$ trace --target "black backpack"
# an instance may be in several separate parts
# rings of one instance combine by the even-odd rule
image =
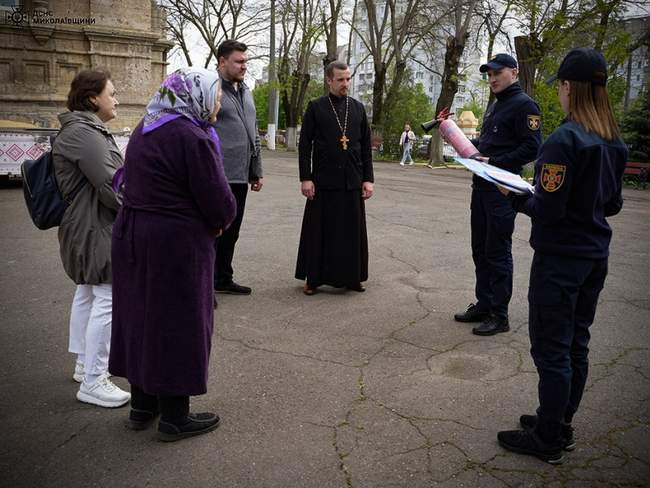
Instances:
[[[85,184],[85,179],[67,198],[62,195],[55,178],[52,154],[51,150],[46,152],[35,160],[25,160],[21,166],[25,202],[31,218],[36,227],[43,230],[59,226],[65,211],[71,203],[74,197]],[[54,138],[51,138],[52,146]]]

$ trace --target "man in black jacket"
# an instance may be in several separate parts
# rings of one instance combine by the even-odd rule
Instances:
[[[311,296],[318,286],[326,284],[337,287],[343,287],[360,292],[365,290],[362,284],[368,278],[368,251],[364,201],[372,196],[374,188],[369,125],[363,104],[347,96],[351,75],[348,65],[341,62],[332,62],[326,69],[326,77],[329,88],[328,94],[310,102],[304,115],[299,144],[299,166],[302,194],[307,198],[303,220],[295,277],[305,281],[304,293]]]
[[[512,293],[513,263],[511,249],[516,214],[507,198],[500,193],[495,185],[474,175],[472,187],[471,210],[471,232],[472,254],[475,265],[476,279],[475,291],[477,303],[471,304],[466,311],[455,315],[456,320],[462,322],[482,322],[472,332],[478,335],[492,335],[509,330],[508,306]],[[482,73],[487,72],[490,87],[497,100],[487,109],[482,125],[480,139],[472,141],[486,162],[516,174],[520,173],[524,165],[534,160],[541,142],[541,124],[539,106],[522,89],[517,81],[517,60],[506,54],[500,54],[479,68]]]

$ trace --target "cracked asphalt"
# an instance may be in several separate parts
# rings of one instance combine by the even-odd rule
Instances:
[[[581,409],[574,422],[578,446],[560,467],[504,451],[496,443],[497,430],[516,428],[519,414],[535,412],[537,376],[529,352],[526,293],[532,252],[527,242],[531,222],[518,215],[513,245],[515,270],[510,333],[485,338],[471,335],[471,324],[454,323],[452,315],[472,302],[474,281],[469,232],[470,174],[461,170],[376,164],[376,194],[367,204],[370,276],[365,294],[325,288],[310,298],[301,293],[302,284],[293,278],[304,199],[300,194],[295,155],[265,153],[265,187],[260,194],[251,194],[235,258],[236,281],[254,287],[250,297],[220,296],[213,345],[208,395],[193,399],[193,410],[214,410],[222,416],[222,427],[210,434],[168,445],[154,441],[154,430],[131,432],[122,425],[129,409],[108,410],[79,403],[75,398],[77,386],[71,379],[75,360],[67,351],[68,314],[74,288],[61,267],[55,230],[37,231],[28,219],[18,185],[0,188],[0,418],[3,426],[0,447],[0,485],[8,487],[382,487],[650,487],[650,291],[650,192],[626,189],[623,213],[609,220],[614,230],[609,273],[592,330],[590,377]]]

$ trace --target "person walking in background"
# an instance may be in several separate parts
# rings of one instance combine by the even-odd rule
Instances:
[[[122,154],[105,123],[116,117],[118,103],[110,74],[104,71],[87,70],[79,72],[72,81],[67,101],[68,111],[59,115],[61,129],[53,145],[52,154],[56,180],[62,194],[71,202],[64,215],[58,231],[61,259],[66,273],[77,285],[71,309],[69,351],[77,355],[73,379],[81,383],[77,395],[79,401],[105,407],[118,407],[127,403],[131,396],[111,382],[107,373],[112,316],[111,232],[120,201],[111,185],[113,176],[123,164]]]
[[[226,176],[237,202],[237,214],[233,223],[216,241],[216,254],[214,284],[214,290],[218,293],[245,295],[251,294],[251,288],[237,283],[233,280],[234,272],[232,263],[236,244],[238,239],[244,213],[249,183],[251,191],[259,192],[263,185],[262,162],[260,152],[260,140],[258,131],[255,104],[250,91],[244,82],[244,77],[247,70],[247,45],[235,40],[228,40],[220,44],[217,50],[218,71],[222,81],[223,92],[221,112],[214,126],[222,142],[224,167]]]
[[[409,124],[405,124],[404,129],[401,135],[399,144],[402,149],[402,157],[400,163],[401,166],[404,166],[407,161],[409,165],[413,165],[413,161],[411,155],[411,150],[416,141],[416,137],[414,133],[411,129]]]
[[[531,353],[539,375],[538,390],[539,405],[536,415],[522,415],[520,419],[522,430],[498,432],[500,446],[517,453],[533,455],[551,463],[562,463],[562,450],[574,450],[575,444],[572,421],[578,410],[587,379],[590,327],[594,320],[599,294],[603,288],[608,269],[608,257],[612,231],[606,219],[620,212],[622,205],[622,179],[628,156],[627,147],[621,139],[606,89],[607,63],[602,53],[594,49],[580,48],[569,52],[562,62],[556,75],[550,81],[559,80],[558,95],[566,120],[549,137],[540,149],[535,167],[535,191],[533,195],[511,197],[514,209],[532,217],[530,244],[534,250],[528,295]]]
[[[206,393],[213,324],[214,239],[228,227],[235,217],[236,203],[223,170],[219,138],[211,125],[217,116],[221,97],[217,73],[199,68],[186,68],[169,75],[148,105],[145,116],[134,131],[127,146],[123,180],[123,206],[115,223],[113,238],[114,288],[114,325],[109,364],[110,373],[129,379],[132,395],[128,426],[137,430],[146,428],[161,414],[157,435],[164,441],[173,441],[211,431],[219,425],[219,416],[213,413],[190,413],[189,397]]]

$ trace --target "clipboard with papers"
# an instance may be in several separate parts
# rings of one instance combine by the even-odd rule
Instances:
[[[517,194],[530,194],[534,193],[534,187],[524,180],[518,175],[509,172],[500,168],[473,159],[456,157],[454,159],[475,174],[488,181],[501,186]]]

